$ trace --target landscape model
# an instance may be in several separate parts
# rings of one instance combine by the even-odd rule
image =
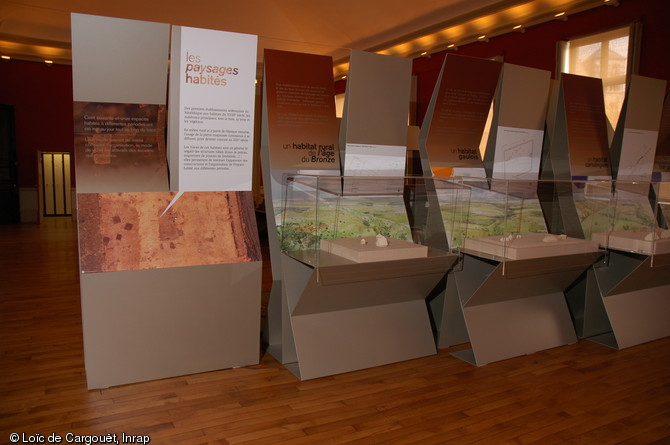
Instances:
[[[378,233],[376,236],[329,239],[320,239],[320,250],[346,259],[354,262],[361,263],[421,258],[428,257],[428,247],[403,240],[388,238]]]
[[[623,231],[601,232],[592,234],[592,240],[599,242],[600,246],[616,250],[642,253],[648,255],[670,253],[670,230],[657,228],[652,229],[640,229]]]
[[[540,258],[594,252],[599,250],[598,242],[569,237],[565,235],[556,235],[544,233],[529,233],[513,235],[465,238],[463,247],[466,251],[514,260]]]

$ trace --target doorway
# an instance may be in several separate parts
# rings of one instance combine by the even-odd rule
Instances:
[[[43,217],[66,216],[72,216],[71,180],[70,169],[70,153],[64,152],[40,152],[41,195],[42,213]]]
[[[0,104],[0,224],[19,223],[19,204],[17,164],[16,159],[15,129],[14,124],[14,109],[11,105]]]

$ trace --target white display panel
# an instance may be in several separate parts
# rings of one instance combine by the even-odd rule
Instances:
[[[252,157],[254,118],[257,36],[228,32],[173,26],[170,97],[171,103],[170,123],[171,127],[170,137],[171,187],[172,191],[251,191],[252,179]]]
[[[344,176],[403,176],[405,170],[406,146],[375,145],[347,143],[344,170]]]
[[[624,131],[619,169],[617,178],[629,181],[649,181],[651,177],[653,169],[659,131],[653,131],[625,128]]]
[[[544,131],[540,130],[535,130],[523,128],[516,128],[500,126],[497,132],[497,147],[495,154],[493,173],[493,177],[497,178],[512,179],[526,179],[533,180],[538,178]]]

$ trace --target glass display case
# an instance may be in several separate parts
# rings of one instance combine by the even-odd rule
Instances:
[[[670,232],[665,224],[662,208],[663,202],[659,199],[652,201],[649,197],[660,197],[663,184],[659,183],[631,182],[615,181],[612,185],[613,190],[606,231],[592,233],[592,239],[598,242],[602,247],[612,250],[651,256],[652,265],[656,262],[665,260],[666,254],[670,254]]]
[[[470,343],[471,348],[453,353],[476,366],[575,342],[576,336],[564,293],[582,274],[604,255],[604,250],[590,237],[595,225],[602,224],[605,228],[611,205],[610,193],[602,194],[603,190],[611,190],[611,184],[587,181],[550,181],[474,178],[455,178],[436,185],[436,197],[440,204],[440,218],[453,248],[460,252],[460,262],[448,276],[442,302],[431,301],[431,310],[438,326],[438,342],[442,347],[457,345],[452,339]],[[575,201],[581,201],[586,191],[589,201],[598,196],[590,212],[578,211]],[[461,311],[463,324],[454,317],[454,311]]]
[[[361,280],[384,275],[409,275],[431,271],[445,271],[455,261],[452,238],[453,230],[439,243],[428,243],[425,234],[427,221],[431,212],[430,207],[438,204],[433,195],[437,181],[432,178],[402,177],[362,177],[287,175],[284,182],[283,209],[278,218],[280,246],[283,253],[317,269],[317,280],[325,279],[332,268],[347,269],[347,276],[339,279]],[[440,204],[448,207],[453,216],[456,207],[454,201]],[[462,217],[454,217],[452,221],[462,221]],[[464,189],[457,185],[453,189]]]
[[[581,233],[569,233],[562,227],[553,227],[543,211],[543,200],[546,207],[556,208],[565,197],[562,190],[570,190],[574,200],[578,195],[575,190],[597,190],[602,184],[598,183],[573,181],[568,184],[552,182],[551,187],[556,192],[544,197],[542,191],[548,189],[546,181],[487,179],[462,179],[461,184],[471,190],[466,221],[460,224],[464,230],[453,239],[465,252],[503,261],[551,257],[597,251],[598,243],[590,240],[589,236],[593,230],[593,226],[599,224],[599,218],[594,217],[594,213],[578,212],[578,217]],[[595,212],[605,211],[605,220],[610,206],[610,201],[607,196],[599,202],[600,208]]]
[[[670,335],[670,323],[667,316],[670,311],[670,278],[667,272],[670,265],[670,233],[663,215],[663,190],[667,184],[655,182],[606,181],[595,187],[584,187],[584,192],[575,197],[574,203],[582,222],[589,222],[591,226],[583,231],[606,252],[603,261],[598,262],[565,294],[573,317],[577,335],[619,349]]]
[[[277,218],[282,270],[282,311],[274,313],[286,321],[283,348],[290,351],[290,359],[283,364],[303,380],[420,357],[437,353],[426,299],[460,258],[452,250],[442,228],[428,234],[429,221],[440,214],[434,192],[435,184],[431,178],[338,176],[320,175],[286,175],[283,180],[282,209]]]

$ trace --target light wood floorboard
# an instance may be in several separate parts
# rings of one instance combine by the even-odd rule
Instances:
[[[618,351],[584,340],[573,344],[476,368],[449,355],[454,348],[440,351],[435,356],[302,382],[266,353],[258,365],[90,391],[86,389],[82,339],[76,231],[71,219],[57,218],[38,225],[0,225],[0,443],[9,443],[10,432],[45,435],[73,433],[91,435],[117,434],[150,435],[153,444],[193,444],[208,443],[252,445],[273,444],[543,444],[670,444],[670,337]],[[264,286],[266,298],[270,280],[266,263]]]

